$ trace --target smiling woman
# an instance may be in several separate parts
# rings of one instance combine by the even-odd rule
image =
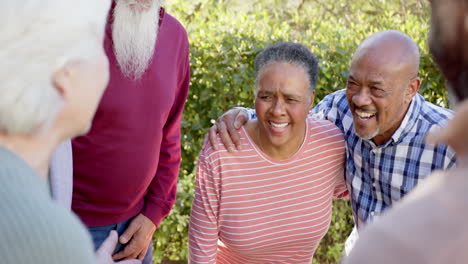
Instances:
[[[288,158],[298,151],[304,140],[306,129],[306,119],[308,112],[313,108],[314,90],[317,79],[318,66],[316,58],[304,47],[298,44],[288,43],[280,43],[270,47],[256,57],[256,74],[257,78],[255,105],[258,119],[247,124],[247,130],[250,136],[261,150],[271,157],[281,159]]]
[[[306,127],[306,117],[312,105],[314,93],[309,91],[307,79],[307,75],[302,67],[286,63],[273,63],[265,67],[259,79],[259,84],[256,91],[255,105],[258,119],[247,124],[247,130],[250,136],[263,152],[274,158],[283,159],[292,156],[300,147],[304,139]]]
[[[348,196],[343,173],[345,153],[343,135],[337,127],[328,121],[307,118],[308,111],[311,110],[318,68],[315,56],[304,46],[294,43],[279,43],[269,47],[256,57],[256,108],[258,115],[258,121],[252,121],[240,131],[243,151],[230,153],[220,144],[217,151],[207,145],[201,151],[198,163],[196,192],[192,208],[189,236],[189,263],[310,263],[320,240],[328,230],[331,216],[332,198]]]

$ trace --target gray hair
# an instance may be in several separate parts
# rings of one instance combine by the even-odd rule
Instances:
[[[31,134],[40,132],[51,125],[62,105],[62,100],[52,82],[53,74],[66,64],[72,61],[80,61],[93,59],[102,47],[98,37],[102,35],[110,3],[110,0],[21,0],[2,0],[0,11],[0,95],[0,132],[8,134]]]
[[[303,68],[307,74],[309,85],[309,90],[314,91],[317,82],[318,70],[318,61],[314,54],[307,48],[301,44],[290,42],[279,42],[268,47],[263,51],[257,55],[255,62],[255,76],[258,84],[258,79],[264,68],[273,63],[281,62],[296,65]]]

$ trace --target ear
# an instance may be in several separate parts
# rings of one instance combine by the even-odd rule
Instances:
[[[411,79],[406,90],[405,95],[405,99],[406,103],[412,102],[411,101],[414,96],[415,96],[418,91],[421,84],[421,81],[419,77],[414,77],[416,78]]]
[[[71,86],[71,73],[70,64],[67,63],[57,70],[52,76],[52,80],[53,87],[57,90],[58,94],[62,97],[63,100],[67,100],[69,98]]]
[[[312,92],[310,96],[310,101],[308,109],[310,111],[312,110],[314,106],[315,90],[313,91]]]

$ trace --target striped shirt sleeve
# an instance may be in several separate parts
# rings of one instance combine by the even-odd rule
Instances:
[[[346,185],[344,175],[344,170],[341,170],[338,174],[336,178],[337,180],[335,187],[334,194],[333,193],[334,198],[347,199],[349,199],[349,192]]]
[[[345,165],[346,159],[345,150],[344,152],[343,150],[343,154],[337,161],[340,165],[341,163],[341,168],[337,173],[335,177],[335,187],[333,195],[334,198],[347,199],[349,199],[349,193],[345,180]],[[340,138],[339,143],[340,141],[340,145],[343,149],[347,149],[346,148],[344,137],[342,132],[337,127],[333,126],[334,128],[334,134],[339,135]]]
[[[202,150],[198,161],[196,181],[196,189],[192,207],[189,230],[189,263],[216,263],[217,245],[219,229],[218,219],[219,215],[219,199],[220,197],[219,174],[213,170],[214,165],[210,163],[209,156],[206,156],[206,151]]]

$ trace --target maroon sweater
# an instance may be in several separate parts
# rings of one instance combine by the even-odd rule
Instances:
[[[177,179],[181,157],[180,140],[180,130],[181,118],[188,91],[190,74],[188,54],[189,46],[186,32],[181,24],[167,13],[161,12],[163,16],[161,20],[154,57],[146,73],[137,82],[122,75],[113,52],[110,21],[107,26],[104,47],[110,63],[110,81],[98,108],[89,133],[73,140],[74,185],[72,207],[88,227],[92,227],[115,224],[142,213],[154,222],[157,227],[171,209],[175,201]]]

